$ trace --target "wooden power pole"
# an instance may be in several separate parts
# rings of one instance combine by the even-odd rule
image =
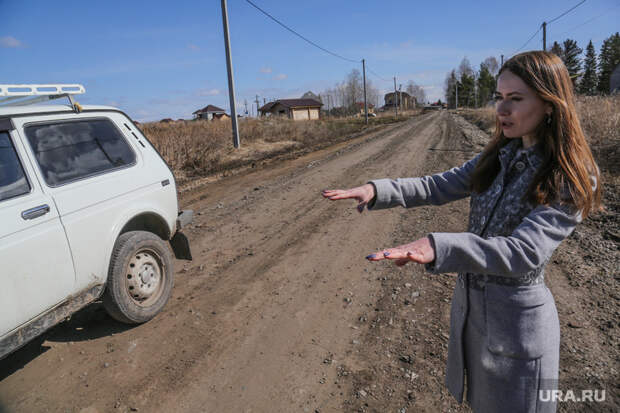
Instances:
[[[236,111],[233,71],[230,46],[229,31],[228,23],[227,2],[226,0],[221,0],[223,27],[225,42],[226,60],[227,64],[228,80],[229,96],[231,112],[231,116],[233,135],[233,144],[235,148],[240,148],[240,141],[238,127],[238,121]]]

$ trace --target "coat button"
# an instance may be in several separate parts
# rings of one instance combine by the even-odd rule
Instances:
[[[518,171],[522,171],[525,167],[525,166],[524,162],[520,161],[518,161],[515,165],[515,166]]]

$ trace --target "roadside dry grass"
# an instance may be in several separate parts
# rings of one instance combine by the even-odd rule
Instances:
[[[365,125],[364,119],[359,117],[342,119],[326,119],[311,121],[296,121],[278,118],[272,119],[240,119],[239,128],[241,143],[241,150],[235,150],[232,145],[232,135],[231,122],[223,121],[180,121],[168,123],[156,122],[142,124],[141,129],[162,155],[174,171],[180,185],[195,177],[202,177],[254,163],[254,162],[289,152],[318,149],[348,139],[354,135],[376,126],[402,121],[418,113],[413,111],[396,117],[392,115],[384,115],[369,119],[369,126]]]
[[[577,107],[582,127],[591,147],[597,162],[601,170],[616,176],[620,173],[620,95],[614,96],[579,96],[577,100]],[[486,132],[492,135],[495,129],[495,109],[491,107],[479,109],[464,109],[457,111],[460,115]]]

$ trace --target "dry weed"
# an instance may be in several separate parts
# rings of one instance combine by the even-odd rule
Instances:
[[[141,129],[171,167],[180,183],[193,176],[204,176],[251,163],[255,161],[300,148],[318,148],[344,140],[367,127],[362,117],[339,119],[324,119],[312,121],[296,121],[280,118],[252,119],[240,119],[239,124],[240,139],[243,151],[234,151],[232,143],[232,126],[230,121],[179,121],[168,123],[155,122],[142,124]],[[409,116],[398,116],[386,115],[370,119],[370,126],[405,120]]]

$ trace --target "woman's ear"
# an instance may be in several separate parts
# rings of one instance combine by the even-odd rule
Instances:
[[[553,112],[553,105],[551,103],[547,102],[545,104],[545,111],[546,115],[551,115]]]

